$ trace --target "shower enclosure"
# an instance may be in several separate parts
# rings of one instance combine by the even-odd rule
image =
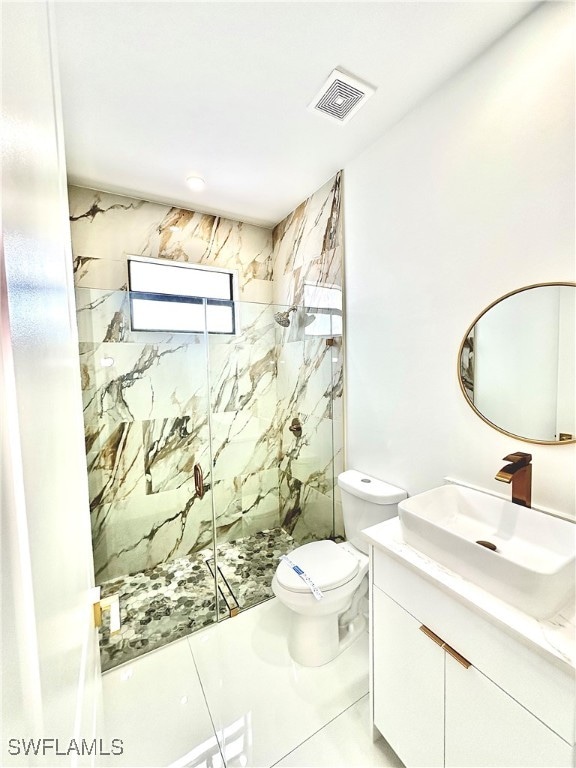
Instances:
[[[340,386],[339,341],[326,332],[325,317],[316,331],[314,309],[235,301],[233,333],[183,332],[130,330],[130,292],[76,288],[95,574],[104,596],[118,594],[122,621],[120,632],[111,635],[105,622],[101,630],[102,669],[107,669],[210,624],[228,618],[272,596],[270,584],[279,556],[302,543],[335,535],[333,417],[334,394]],[[210,306],[203,300],[198,302],[206,318]]]

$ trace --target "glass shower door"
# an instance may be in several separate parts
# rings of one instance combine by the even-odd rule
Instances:
[[[272,305],[244,302],[235,302],[236,320],[235,335],[209,335],[210,414],[212,446],[215,519],[217,543],[219,596],[222,604],[221,616],[234,616],[239,612],[271,597],[272,560],[263,561],[271,551],[271,545],[279,528],[279,486],[278,473],[279,451],[276,347]],[[278,558],[285,548],[275,554]]]
[[[102,669],[113,667],[216,621],[218,614],[214,573],[207,561],[214,558],[215,543],[211,467],[206,332],[188,333],[130,329],[131,294],[80,288],[76,293],[95,574],[103,596],[119,595],[122,627],[118,633],[111,633],[106,622],[101,630]]]

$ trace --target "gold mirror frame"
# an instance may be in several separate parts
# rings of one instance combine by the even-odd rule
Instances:
[[[550,441],[533,439],[510,432],[495,424],[482,414],[470,399],[466,391],[461,372],[461,361],[466,342],[473,328],[484,315],[496,305],[508,298],[519,293],[540,287],[560,286],[564,286],[576,288],[576,282],[564,281],[549,282],[532,284],[509,292],[494,301],[480,313],[468,327],[459,348],[457,360],[457,373],[459,385],[466,401],[475,413],[488,425],[500,433],[519,440],[533,444],[548,445],[566,445],[576,443],[576,438],[565,440]]]

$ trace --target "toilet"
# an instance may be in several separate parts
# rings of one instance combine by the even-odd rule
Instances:
[[[368,545],[360,534],[363,529],[396,516],[398,502],[408,497],[404,490],[355,470],[348,470],[338,475],[338,484],[341,490],[344,524],[347,541],[337,544],[331,540],[311,542],[295,549],[287,555],[289,562],[281,559],[272,581],[272,590],[281,603],[291,611],[288,647],[291,658],[302,666],[313,667],[328,663],[343,651],[365,630],[367,621],[368,569]],[[318,600],[313,593],[314,585],[321,591],[322,597]],[[304,573],[299,574],[292,568],[293,564]]]

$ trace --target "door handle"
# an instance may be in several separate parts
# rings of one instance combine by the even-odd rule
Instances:
[[[198,463],[194,465],[194,474],[195,490],[197,495],[199,499],[202,499],[205,494],[204,481],[203,472],[200,465]]]

